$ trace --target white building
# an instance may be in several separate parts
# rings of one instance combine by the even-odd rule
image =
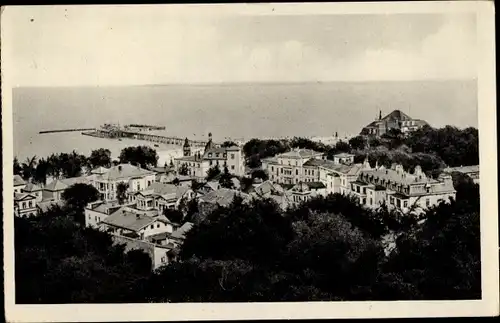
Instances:
[[[92,174],[89,178],[91,183],[98,190],[101,195],[101,199],[105,201],[112,201],[117,200],[117,187],[119,183],[124,183],[128,186],[127,193],[136,192],[143,190],[155,182],[156,173],[152,171],[128,164],[119,164],[108,169],[103,167],[100,167],[92,171]]]
[[[312,162],[306,165],[305,164],[312,159],[322,160],[326,158],[324,154],[322,153],[307,149],[295,149],[292,151],[280,154],[272,158],[262,159],[262,169],[267,171],[270,180],[277,183],[286,184],[297,184],[301,182],[317,181],[319,177],[317,166],[313,165]]]
[[[472,165],[470,166],[450,167],[445,168],[444,171],[446,173],[451,174],[454,172],[458,172],[463,174],[466,175],[472,179],[475,184],[479,184],[479,178],[480,180],[479,173],[479,165]]]
[[[361,204],[371,208],[376,208],[383,204],[387,205],[389,209],[397,209],[405,213],[413,211],[418,213],[424,211],[430,207],[438,204],[443,201],[448,202],[451,198],[455,198],[456,192],[453,186],[451,175],[443,173],[437,180],[427,177],[422,171],[420,166],[416,166],[413,174],[405,171],[401,165],[393,164],[389,170],[383,166],[361,171],[357,180],[351,183],[351,193],[358,198]]]
[[[237,176],[241,176],[244,175],[244,157],[243,159],[241,148],[237,146],[225,147],[217,147],[213,144],[211,134],[209,134],[209,140],[203,153],[197,152],[191,155],[191,149],[187,138],[184,147],[184,157],[176,158],[174,162],[176,172],[180,174],[185,167],[188,176],[191,176],[198,180],[204,180],[210,167],[218,166],[221,172],[227,167],[230,174]]]

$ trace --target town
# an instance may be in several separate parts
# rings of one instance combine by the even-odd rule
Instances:
[[[351,147],[351,152],[347,149],[328,152],[323,149],[315,150],[314,144],[322,148],[326,145],[310,141],[306,142],[310,147],[289,147],[282,152],[259,158],[258,167],[250,167],[252,156],[245,155],[244,146],[233,142],[215,144],[210,133],[204,148],[194,145],[186,138],[183,145],[183,155],[162,166],[127,162],[88,168],[80,176],[72,177],[59,176],[44,183],[38,183],[19,169],[14,177],[14,212],[16,217],[33,217],[42,216],[53,207],[64,207],[66,190],[79,185],[92,186],[98,193],[97,198],[84,205],[84,226],[108,233],[116,244],[125,244],[125,251],[140,249],[150,256],[152,271],[176,261],[187,233],[218,207],[228,207],[237,199],[246,204],[256,200],[271,200],[283,211],[298,207],[308,201],[335,195],[347,196],[364,208],[375,211],[385,206],[388,211],[398,212],[404,216],[417,218],[431,208],[456,199],[456,191],[451,174],[460,173],[469,178],[475,183],[479,184],[479,165],[443,165],[438,173],[430,174],[424,165],[415,164],[410,168],[395,159],[388,164],[386,159],[374,157],[370,145],[385,138],[401,140],[411,134],[429,127],[425,121],[413,119],[397,109],[383,118],[381,111],[378,119],[360,130],[360,135],[347,141],[338,140],[337,147]],[[365,141],[354,151],[360,140]]]

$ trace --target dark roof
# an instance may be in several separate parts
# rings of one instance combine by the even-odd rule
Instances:
[[[368,186],[369,184],[360,180],[355,180],[357,181],[354,181],[351,183],[360,185],[364,186]]]
[[[315,158],[311,158],[302,165],[305,166],[310,166],[314,167],[318,166],[322,166],[327,162],[324,160]]]
[[[102,219],[102,223],[109,225],[127,229],[133,231],[138,231],[150,224],[151,224],[157,220],[152,217],[127,211],[122,208],[103,220]]]
[[[325,188],[327,187],[323,184],[325,183],[319,182],[306,182],[305,184],[311,189],[318,189]]]

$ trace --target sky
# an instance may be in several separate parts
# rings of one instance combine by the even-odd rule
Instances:
[[[266,14],[230,14],[224,10],[177,10],[171,6],[117,7],[46,6],[38,7],[10,8],[10,28],[5,33],[9,46],[3,46],[9,63],[9,77],[14,87],[137,85],[181,83],[290,82],[456,80],[472,80],[476,78],[476,15],[469,13],[459,12],[444,14],[318,14],[290,14],[270,11]]]

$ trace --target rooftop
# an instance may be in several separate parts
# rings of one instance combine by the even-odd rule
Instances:
[[[218,204],[222,206],[226,206],[230,205],[233,201],[235,196],[238,195],[245,199],[246,199],[250,196],[248,194],[240,192],[236,190],[226,189],[227,188],[222,188],[215,191],[210,192],[199,198],[201,202],[214,204]]]
[[[470,166],[451,167],[446,168],[444,171],[447,172],[453,172],[470,173],[479,172],[479,165],[472,165]]]
[[[192,229],[192,228],[194,224],[190,222],[186,222],[178,229],[171,234],[172,238],[183,239],[185,239],[185,234]]]
[[[179,198],[183,196],[185,192],[186,192],[190,189],[185,186],[179,186],[172,184],[154,182],[144,190],[137,193],[145,196],[152,195],[161,196],[167,199],[175,198]]]
[[[14,175],[13,179],[14,185],[15,186],[25,185],[26,183],[22,178],[20,175]]]
[[[80,177],[67,178],[61,179],[57,179],[53,181],[44,187],[44,190],[53,191],[59,191],[64,190],[69,187],[75,184],[79,184],[81,183],[88,184],[89,180],[84,176],[80,176]]]
[[[345,158],[354,157],[354,154],[344,153],[338,153],[340,154],[335,154],[334,157],[341,158]]]
[[[154,172],[149,170],[143,169],[139,167],[128,164],[120,164],[110,168],[105,174],[99,175],[97,179],[106,180],[115,180],[133,178],[141,177],[154,174]]]
[[[156,221],[153,217],[145,216],[147,215],[138,214],[128,211],[123,208],[121,208],[108,217],[102,220],[102,223],[113,226],[130,230],[136,232],[149,225]]]
[[[91,173],[94,174],[100,175],[105,173],[110,169],[101,166],[99,167],[98,167],[92,170]]]
[[[22,190],[24,191],[22,192],[32,192],[41,191],[42,189],[41,187],[37,185],[32,183],[28,183]]]
[[[317,156],[323,155],[323,153],[308,149],[295,149],[293,150],[279,155],[276,157],[289,158],[311,158]]]
[[[22,193],[14,192],[14,200],[17,201],[24,200],[35,199],[35,196],[32,195],[28,193]]]
[[[426,184],[426,183],[430,184],[437,183],[437,181],[426,177],[425,175],[421,176],[414,175],[404,171],[399,172],[393,169],[373,169],[369,170],[363,170],[360,175],[363,176],[368,176],[373,175],[373,176],[382,180],[394,182],[405,185]]]

